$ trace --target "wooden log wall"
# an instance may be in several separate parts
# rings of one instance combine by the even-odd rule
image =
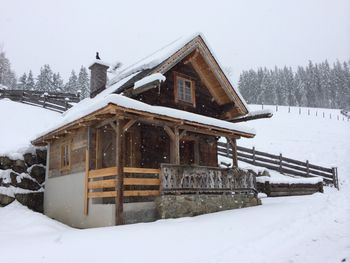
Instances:
[[[202,82],[200,78],[196,72],[190,64],[186,64],[182,63],[177,64],[174,68],[165,74],[166,80],[159,89],[152,89],[138,95],[135,99],[139,100],[152,105],[159,105],[178,109],[216,118],[219,118],[223,114],[223,110],[214,100],[213,102],[212,96],[206,86]],[[175,101],[174,90],[174,72],[177,72],[189,77],[190,79],[195,81],[195,92],[196,108],[189,104],[178,102],[177,104]]]

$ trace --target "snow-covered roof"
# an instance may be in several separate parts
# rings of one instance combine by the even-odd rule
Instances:
[[[219,128],[225,129],[252,136],[255,136],[255,130],[238,124],[189,112],[167,107],[159,106],[153,106],[127,97],[119,94],[111,94],[104,96],[97,96],[94,98],[86,98],[64,113],[61,119],[52,126],[45,132],[37,135],[37,139],[58,129],[97,111],[110,104],[113,104],[126,109],[131,109],[143,112],[156,114],[160,116],[169,117],[180,120],[197,123]]]
[[[166,78],[163,74],[159,73],[154,73],[154,74],[147,76],[139,80],[134,83],[134,89],[137,89],[146,85],[154,82],[157,81],[160,83],[165,81],[166,79]]]
[[[146,71],[151,72],[151,69],[153,69],[169,58],[178,51],[197,37],[200,37],[208,48],[211,54],[221,69],[223,68],[209,44],[203,34],[198,32],[196,33],[181,37],[172,42],[160,49],[138,61],[130,65],[123,65],[115,71],[107,84],[107,89],[109,93],[119,93],[124,91],[125,85],[115,85],[120,81],[132,75],[135,78],[129,78],[130,81],[123,83],[126,84],[131,84],[128,86],[132,87],[135,82],[148,75],[142,74]],[[234,88],[229,78],[223,72],[231,86],[234,92],[242,103],[248,112],[249,112],[248,106],[243,97],[240,93],[238,89]],[[105,94],[108,92],[106,90]]]
[[[158,50],[136,62],[130,65],[126,65],[119,68],[115,73],[115,77],[111,79],[108,83],[109,86],[113,85],[118,82],[122,79],[131,75],[132,74],[143,71],[144,70],[151,69],[158,65],[164,61],[185,45],[193,39],[202,34],[196,33],[188,36],[184,36],[179,38]]]

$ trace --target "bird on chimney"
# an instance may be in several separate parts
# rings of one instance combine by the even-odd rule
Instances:
[[[99,52],[96,52],[96,59],[99,60],[100,60]]]

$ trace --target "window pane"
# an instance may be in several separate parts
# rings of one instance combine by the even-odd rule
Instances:
[[[185,81],[185,93],[184,100],[188,102],[192,102],[192,97],[191,86],[191,82],[189,81]]]
[[[181,79],[179,79],[178,82],[178,99],[183,100],[184,100],[184,81]]]

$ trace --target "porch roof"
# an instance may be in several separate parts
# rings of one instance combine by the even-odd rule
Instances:
[[[112,107],[107,110],[108,106],[114,106],[114,110],[118,110],[119,112],[135,114],[141,116],[149,116],[151,115],[170,122],[179,123],[196,127],[204,127],[208,129],[218,129],[226,133],[233,133],[237,135],[250,138],[255,136],[255,132],[254,129],[250,128],[234,123],[185,111],[162,106],[154,106],[117,94],[112,94],[105,96],[98,96],[94,98],[88,98],[83,100],[63,114],[61,119],[46,131],[38,135],[37,138],[32,141],[33,144],[40,144],[49,137],[61,132],[63,129],[68,129],[72,126],[85,121],[97,114],[102,114],[111,113]]]

